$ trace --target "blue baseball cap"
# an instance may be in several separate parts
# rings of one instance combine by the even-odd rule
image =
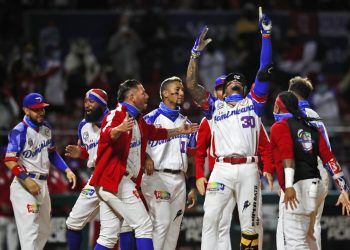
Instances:
[[[226,76],[224,75],[222,75],[216,79],[215,82],[215,89],[220,86],[224,84],[225,82]]]
[[[43,108],[49,106],[49,104],[45,103],[44,104],[44,99],[42,95],[38,93],[31,93],[27,95],[26,95],[23,100],[23,107],[35,109],[38,108]]]

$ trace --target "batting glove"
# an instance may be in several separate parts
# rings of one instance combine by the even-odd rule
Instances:
[[[262,35],[265,36],[269,37],[271,33],[272,27],[272,23],[270,19],[269,19],[267,15],[262,12],[262,8],[260,6],[259,8],[259,28]]]
[[[195,42],[195,43],[191,51],[191,58],[197,58],[200,56],[201,52],[207,45],[208,44],[213,40],[209,38],[207,39],[205,39],[206,34],[208,30],[208,27],[205,26],[201,31]]]

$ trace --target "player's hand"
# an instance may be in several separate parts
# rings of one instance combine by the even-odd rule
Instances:
[[[287,210],[288,208],[288,203],[293,211],[296,207],[297,209],[297,204],[299,203],[298,198],[297,200],[295,189],[292,187],[285,189],[284,198],[284,202]]]
[[[126,132],[132,130],[134,122],[132,116],[131,118],[127,112],[126,115],[126,116],[123,121],[117,128],[119,128],[119,131],[124,132]]]
[[[187,124],[186,122],[187,118],[186,116],[185,119],[181,126],[178,129],[178,133],[181,134],[189,134],[194,133],[198,131],[199,127],[198,123]]]
[[[196,186],[198,190],[198,192],[202,195],[204,195],[206,190],[207,179],[204,177],[197,179],[196,182]]]
[[[188,209],[192,208],[197,204],[197,200],[196,189],[192,188],[194,189],[191,189],[187,196],[187,201],[188,207],[187,207]]]
[[[145,170],[147,175],[153,175],[154,169],[154,161],[147,155],[145,162]]]
[[[74,189],[76,185],[77,180],[76,175],[71,171],[72,170],[68,168],[64,171],[66,172],[66,176],[70,184],[71,182],[72,184],[71,190],[72,189]]]
[[[65,151],[65,156],[72,158],[78,159],[79,157],[80,159],[81,151],[81,150],[79,146],[77,145],[68,145],[68,147],[67,145],[65,149],[66,153]]]
[[[262,7],[259,7],[259,28],[262,35],[267,35],[267,36],[271,34],[272,27],[272,23],[270,19],[269,19],[267,15],[262,12]]]
[[[193,47],[191,51],[193,57],[194,55],[195,59],[197,56],[198,58],[200,54],[204,49],[212,40],[211,38],[206,39],[206,35],[208,31],[208,27],[206,25],[201,31],[197,38]]]
[[[25,178],[22,182],[27,190],[28,191],[33,195],[35,196],[40,194],[40,187],[35,180],[34,180],[30,177],[26,177],[28,178]]]
[[[349,196],[348,192],[342,191],[340,195],[339,196],[338,200],[336,204],[336,206],[342,205],[342,215],[345,215],[345,211],[347,216],[349,216],[350,214],[350,205]]]
[[[121,133],[123,133],[132,130],[134,122],[132,117],[131,116],[130,118],[128,113],[126,113],[126,117],[124,118],[123,122],[116,127],[113,128],[110,133],[111,139],[117,139]]]
[[[271,174],[267,172],[263,172],[263,176],[265,177],[267,181],[269,186],[269,190],[272,191],[273,189],[273,178],[272,174]]]

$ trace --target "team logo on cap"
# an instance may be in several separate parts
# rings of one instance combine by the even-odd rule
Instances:
[[[241,76],[239,75],[234,75],[234,77],[233,78],[237,80],[241,80]]]
[[[36,103],[41,103],[42,102],[42,98],[41,97],[37,97],[34,99],[38,102]]]

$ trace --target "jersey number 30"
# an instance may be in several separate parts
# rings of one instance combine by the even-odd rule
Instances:
[[[252,116],[243,116],[242,118],[241,116],[242,126],[244,128],[254,128],[256,124],[255,123],[255,118]]]

